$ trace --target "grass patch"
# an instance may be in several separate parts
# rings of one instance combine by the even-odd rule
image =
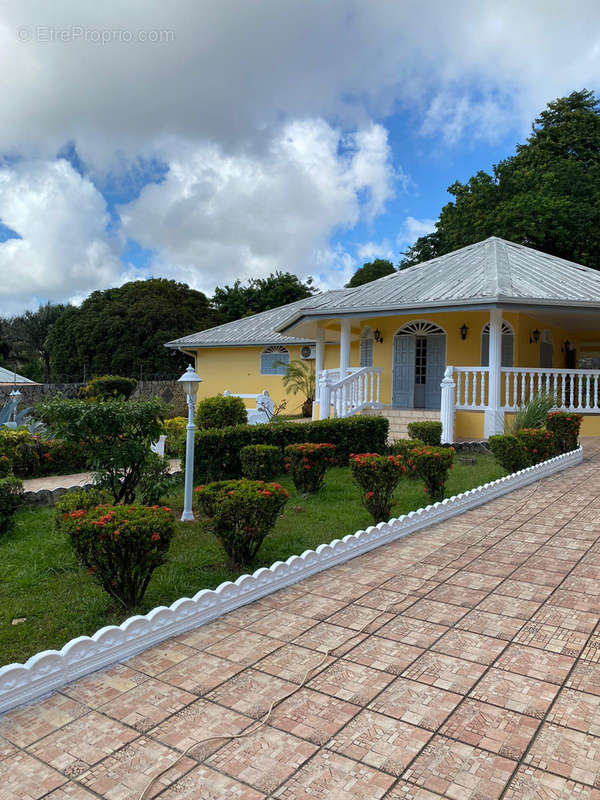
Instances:
[[[40,508],[18,511],[14,528],[0,539],[0,664],[19,662],[44,649],[58,649],[75,636],[90,635],[103,626],[121,623],[127,616],[77,563],[69,541],[54,528],[54,509]],[[288,477],[280,479],[290,493],[290,499],[272,534],[266,538],[250,571],[352,533],[371,524],[370,517],[362,506],[348,468],[335,468],[328,471],[323,489],[314,496],[299,496]],[[233,580],[240,574],[230,570],[223,550],[201,519],[193,523],[179,523],[169,553],[168,562],[156,570],[142,604],[136,611],[142,614],[159,605],[169,605],[179,597],[192,595],[203,588],[214,588],[225,580]],[[476,455],[474,464],[462,464],[459,456],[449,478],[446,497],[503,476],[505,472],[490,455]],[[403,479],[397,491],[394,514],[398,516],[426,505],[422,481]],[[169,504],[181,513],[182,491],[167,500]],[[13,626],[15,618],[25,618],[25,622]]]

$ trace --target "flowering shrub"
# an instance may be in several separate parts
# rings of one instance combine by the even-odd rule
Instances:
[[[578,439],[582,421],[582,415],[571,412],[552,412],[547,415],[546,428],[554,433],[556,450],[559,453],[566,453],[576,449],[578,445]]]
[[[297,491],[304,493],[314,493],[321,488],[327,468],[335,462],[335,448],[334,444],[320,443],[315,444],[309,443],[287,445],[284,454],[285,469],[289,471]]]
[[[174,531],[174,517],[169,508],[156,506],[100,505],[90,509],[81,508],[64,514],[60,525],[68,535],[82,563],[89,567],[89,571],[105,590],[128,609],[138,606],[144,595],[154,570],[164,562]]]
[[[496,459],[508,474],[514,473],[531,465],[531,461],[527,452],[523,441],[515,435],[501,434],[503,435],[494,435],[489,437],[488,446]]]
[[[108,503],[108,494],[100,489],[93,487],[87,489],[78,488],[68,491],[57,499],[54,506],[57,515],[56,520],[58,528],[61,528],[64,515],[79,510],[83,509],[87,511],[99,505]]]
[[[452,466],[454,457],[454,451],[452,447],[448,448],[424,446],[414,448],[410,453],[406,465],[415,470],[418,475],[425,483],[425,490],[432,502],[440,502],[444,499],[445,487],[449,470]]]
[[[196,493],[203,511],[209,517],[212,531],[219,540],[232,563],[236,566],[247,564],[254,558],[264,539],[272,529],[288,498],[288,493],[280,484],[244,479],[215,482],[197,488]]]
[[[418,421],[409,423],[407,427],[409,436],[414,439],[418,439],[431,446],[437,446],[441,445],[442,426],[441,422],[429,420],[424,421]]]
[[[0,455],[6,456],[11,462],[14,472],[19,476],[28,478],[52,474],[66,474],[83,470],[87,465],[86,451],[81,442],[68,442],[61,439],[48,439],[32,434],[27,429],[0,430]]]
[[[394,503],[393,495],[403,474],[406,470],[403,459],[400,455],[391,455],[385,456],[374,453],[350,454],[350,468],[355,483],[362,490],[362,503],[373,517],[374,522],[387,521],[391,516],[391,511]]]
[[[400,455],[405,461],[409,458],[410,451],[416,447],[423,447],[426,443],[419,439],[400,439],[395,441],[394,441],[390,448],[392,453],[396,455]],[[418,476],[415,470],[411,469],[407,469],[407,475],[410,479],[417,480]]]
[[[272,445],[259,445],[249,445],[242,448],[240,452],[240,458],[243,477],[254,480],[269,480],[282,471],[282,455],[279,447]]]
[[[555,449],[555,442],[554,433],[544,428],[532,428],[519,430],[515,436],[523,443],[529,465],[533,465],[541,462],[553,456]]]

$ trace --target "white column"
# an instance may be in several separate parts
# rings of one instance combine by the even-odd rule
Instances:
[[[340,327],[340,380],[347,376],[350,363],[351,324],[351,319],[342,319]]]
[[[453,366],[447,366],[445,372],[444,377],[441,383],[441,406],[440,417],[442,425],[442,433],[441,440],[442,444],[452,444],[454,440],[455,397],[455,383],[453,379]]]
[[[324,331],[322,328],[318,328],[316,337],[315,370],[315,399],[313,403],[313,420],[320,419],[320,410],[319,410],[321,395],[321,374],[324,368],[324,358],[325,352]]]
[[[491,309],[490,313],[489,356],[488,408],[484,413],[484,438],[504,432],[504,413],[501,407],[501,363],[502,341],[502,311],[498,309]]]

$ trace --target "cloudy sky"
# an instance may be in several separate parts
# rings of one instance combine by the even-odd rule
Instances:
[[[175,278],[210,293],[215,286],[285,268],[330,287],[341,286],[362,262],[379,256],[398,261],[401,250],[430,228],[447,198],[446,187],[510,154],[546,101],[577,88],[600,88],[600,9],[594,0],[505,2],[428,0],[168,0],[71,0],[4,0],[0,9],[0,49],[5,86],[0,121],[0,316],[46,301],[79,300],[92,290],[151,275]]]

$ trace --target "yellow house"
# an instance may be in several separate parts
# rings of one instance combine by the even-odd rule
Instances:
[[[252,405],[252,397],[266,390],[276,403],[286,398],[281,379],[287,362],[303,358],[313,362],[318,377],[313,417],[320,418],[375,412],[390,417],[392,435],[403,435],[409,419],[442,419],[445,442],[461,438],[478,439],[503,431],[505,418],[538,392],[553,395],[556,408],[584,413],[583,435],[600,434],[600,272],[496,237],[491,238],[352,289],[331,291],[167,343],[193,356],[198,374],[202,377],[201,397],[228,391],[247,396],[247,405]]]

